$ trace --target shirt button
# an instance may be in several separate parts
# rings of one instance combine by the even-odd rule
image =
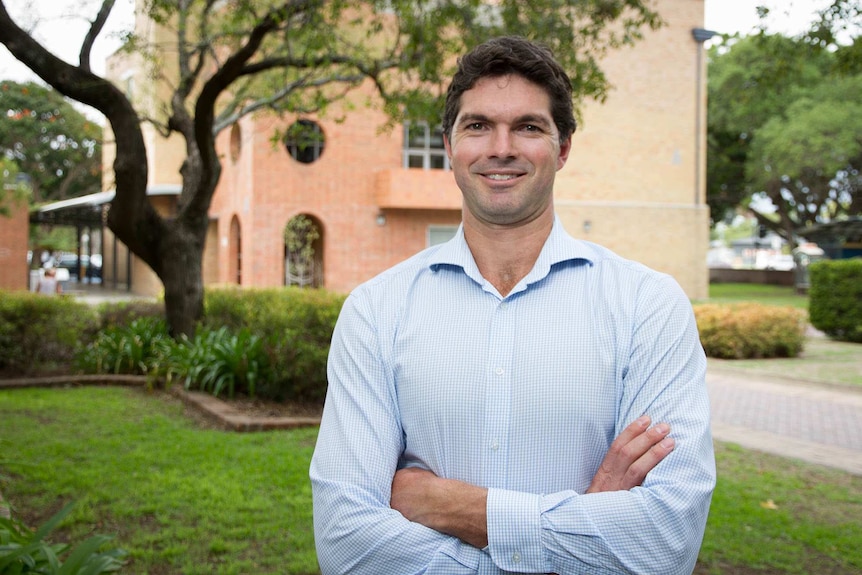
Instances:
[[[515,552],[512,557],[512,561],[515,563],[520,563],[521,559],[521,555],[517,552]]]
[[[498,375],[503,375],[504,371],[505,370],[501,367],[497,367],[494,372]]]
[[[494,439],[490,442],[490,446],[491,450],[496,451],[499,449],[499,444],[498,440]]]

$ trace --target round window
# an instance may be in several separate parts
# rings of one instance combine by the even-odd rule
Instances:
[[[325,144],[325,140],[323,132],[319,125],[315,122],[307,119],[300,119],[289,127],[284,138],[284,144],[287,151],[294,159],[302,163],[311,163],[319,159],[323,152]]]

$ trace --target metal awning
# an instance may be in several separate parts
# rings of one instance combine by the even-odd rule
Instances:
[[[822,246],[837,245],[852,243],[862,243],[862,216],[854,216],[854,217],[811,226],[795,230],[796,234],[810,241]]]
[[[104,205],[112,201],[115,195],[115,190],[105,191],[59,201],[32,208],[30,214],[30,223],[40,224],[96,227],[102,225],[102,209]],[[181,191],[181,186],[176,184],[159,184],[148,187],[146,196],[178,196]]]

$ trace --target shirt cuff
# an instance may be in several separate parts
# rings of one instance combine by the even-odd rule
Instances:
[[[549,571],[542,542],[541,515],[541,495],[517,492],[492,488],[488,490],[487,510],[488,550],[494,563],[504,571],[528,573],[540,573]]]

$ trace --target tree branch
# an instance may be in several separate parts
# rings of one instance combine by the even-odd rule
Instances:
[[[83,42],[79,54],[79,58],[80,68],[87,72],[91,72],[90,54],[94,43],[96,39],[101,32],[107,19],[114,7],[115,0],[104,0],[98,14],[91,24]]]

